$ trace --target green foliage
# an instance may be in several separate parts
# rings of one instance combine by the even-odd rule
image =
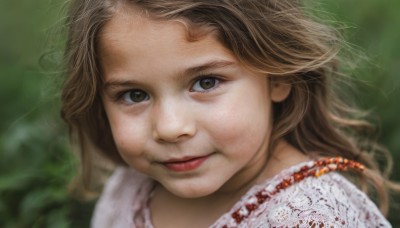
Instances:
[[[69,151],[66,129],[58,115],[57,81],[60,74],[48,72],[39,67],[39,60],[49,46],[47,36],[49,29],[57,31],[57,24],[62,18],[61,9],[63,0],[23,0],[19,1],[0,1],[0,101],[2,105],[0,109],[0,227],[88,227],[94,202],[78,202],[68,194],[67,186],[76,171],[76,161]],[[370,61],[363,63],[353,76],[361,83],[360,89],[363,93],[358,100],[363,107],[370,109],[380,117],[379,123],[382,127],[380,141],[390,149],[395,161],[400,161],[400,128],[398,119],[400,108],[396,100],[400,97],[400,29],[399,1],[393,0],[380,1],[368,0],[323,0],[318,2],[338,20],[345,22],[349,27],[343,31],[349,35],[350,42],[358,45],[370,57]],[[393,208],[390,219],[394,227],[400,226],[399,209]],[[394,178],[400,181],[400,165],[395,163]],[[400,202],[399,198],[393,202]]]
[[[61,1],[57,2],[46,0],[26,1],[0,1],[0,102],[2,106],[0,110],[0,227],[88,227],[89,221],[93,207],[93,202],[83,203],[72,198],[67,191],[68,184],[76,171],[76,160],[69,151],[65,127],[61,122],[58,116],[58,99],[56,89],[57,74],[46,71],[39,67],[39,60],[48,46],[47,32],[60,18]]]

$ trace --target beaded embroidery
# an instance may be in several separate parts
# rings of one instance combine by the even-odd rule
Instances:
[[[334,158],[325,158],[309,162],[309,163],[293,171],[293,173],[290,177],[283,180],[275,185],[270,185],[256,193],[254,196],[250,197],[244,205],[231,214],[231,220],[228,225],[224,225],[223,228],[236,227],[254,211],[262,204],[270,200],[272,196],[276,194],[294,184],[308,177],[320,177],[320,176],[333,171],[345,171],[349,169],[353,169],[362,172],[365,168],[363,165],[357,162],[340,157]]]

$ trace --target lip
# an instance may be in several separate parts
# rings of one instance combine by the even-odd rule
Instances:
[[[191,156],[175,159],[171,159],[160,163],[163,165],[168,169],[175,172],[185,172],[193,170],[197,168],[203,164],[203,162],[207,160],[210,156],[211,155],[208,155],[204,156]]]

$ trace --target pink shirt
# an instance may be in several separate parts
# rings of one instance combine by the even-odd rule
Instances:
[[[309,227],[340,227],[392,227],[370,199],[353,184],[341,175],[337,173],[329,173],[318,178],[312,177],[307,178],[274,195],[270,200],[262,204],[241,223],[239,227]],[[121,167],[116,169],[114,173],[108,181],[96,206],[92,220],[92,228],[107,228],[111,227],[126,228],[153,228],[148,204],[154,183],[151,179],[130,168]],[[259,185],[254,186],[234,205],[230,211],[220,217],[211,227],[220,227],[233,224],[231,214],[251,200],[257,192],[264,188],[272,186],[291,175],[294,171],[307,163],[302,163],[283,171],[274,177]]]

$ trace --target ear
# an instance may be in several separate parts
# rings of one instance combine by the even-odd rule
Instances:
[[[271,77],[270,80],[270,86],[271,96],[271,100],[276,103],[284,101],[288,96],[290,93],[292,86],[290,82],[283,77],[282,76],[280,77]]]

